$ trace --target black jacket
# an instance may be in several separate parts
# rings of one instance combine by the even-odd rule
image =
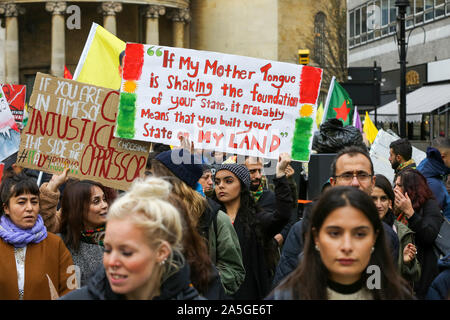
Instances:
[[[59,299],[61,300],[124,300],[126,296],[114,293],[111,288],[103,266],[101,266],[89,280],[87,285],[77,290],[71,292]],[[189,276],[190,272],[188,264],[175,273],[162,283],[160,295],[156,297],[152,300],[199,300],[203,299],[199,294],[195,288],[191,286]]]
[[[262,299],[269,293],[274,270],[270,268],[263,245],[257,241],[256,234],[254,230],[248,234],[247,233],[238,213],[234,225],[241,246],[243,261],[246,272],[245,280],[238,290],[232,297],[239,300],[255,300]],[[289,221],[292,205],[292,198],[290,192],[289,186],[286,176],[278,179],[274,178],[276,203],[276,210],[261,210],[255,214],[264,237],[267,242],[272,241],[273,237],[283,229],[284,225]]]
[[[414,282],[414,287],[417,297],[421,299],[425,298],[430,285],[439,272],[437,264],[438,258],[435,254],[433,247],[434,242],[438,234],[443,221],[443,217],[439,206],[436,200],[430,198],[423,206],[408,219],[408,227],[415,232],[415,238],[417,250],[417,259],[418,259],[422,269],[422,275],[418,282]]]

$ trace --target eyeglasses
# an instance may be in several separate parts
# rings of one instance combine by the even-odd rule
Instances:
[[[340,179],[343,182],[347,183],[351,183],[355,176],[360,183],[365,183],[369,181],[373,175],[368,174],[367,172],[361,171],[355,171],[353,172],[347,172],[337,176],[335,176],[336,179]]]

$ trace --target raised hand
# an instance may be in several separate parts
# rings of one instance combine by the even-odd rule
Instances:
[[[276,168],[276,176],[277,178],[281,177],[285,175],[285,171],[287,167],[290,163],[291,162],[291,158],[289,154],[287,153],[282,153],[279,155],[279,159]]]
[[[395,197],[395,206],[399,208],[401,211],[405,213],[408,218],[409,218],[414,214],[414,210],[412,206],[412,203],[407,193],[403,194],[400,190],[396,189],[394,189]]]
[[[53,175],[51,179],[48,184],[48,189],[53,192],[56,192],[60,186],[68,180],[68,173],[70,169],[69,168],[65,168],[63,172],[59,175]]]
[[[292,176],[295,172],[295,171],[292,167],[291,165],[288,165],[285,170],[286,177],[288,178]]]

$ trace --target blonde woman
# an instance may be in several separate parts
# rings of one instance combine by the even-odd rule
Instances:
[[[221,282],[227,295],[232,295],[238,291],[245,278],[245,271],[243,263],[241,248],[237,234],[231,222],[226,213],[220,210],[220,205],[214,201],[201,195],[197,190],[201,189],[201,185],[198,182],[203,173],[203,168],[198,159],[188,151],[184,149],[175,149],[158,154],[151,162],[151,171],[154,176],[169,178],[173,188],[173,193],[179,197],[188,209],[188,214],[192,224],[207,241],[209,254],[219,273]]]
[[[112,204],[108,213],[104,243],[104,250],[103,265],[88,282],[88,285],[64,297],[63,299],[81,300],[114,300],[118,299],[137,300],[167,300],[171,299],[182,300],[199,299],[199,293],[192,287],[189,275],[189,269],[181,252],[182,224],[179,212],[173,205],[166,201],[171,191],[171,184],[161,179],[151,177],[144,180],[136,180],[128,192],[124,194]]]

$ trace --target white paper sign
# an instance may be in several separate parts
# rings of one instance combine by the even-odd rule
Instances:
[[[375,174],[383,174],[390,182],[394,182],[395,173],[389,161],[390,151],[389,145],[394,141],[398,140],[400,137],[392,135],[380,128],[374,142],[371,147],[370,151],[370,155],[374,166],[374,170]],[[415,147],[412,147],[412,158],[418,166],[422,160],[426,158],[426,153],[420,150]]]
[[[125,51],[123,77],[121,87],[116,137],[178,145],[180,135],[190,138],[196,148],[214,150],[232,153],[275,158],[282,152],[289,152],[295,160],[308,161],[311,147],[318,97],[322,76],[322,69],[312,67],[246,57],[195,50],[128,43]]]

